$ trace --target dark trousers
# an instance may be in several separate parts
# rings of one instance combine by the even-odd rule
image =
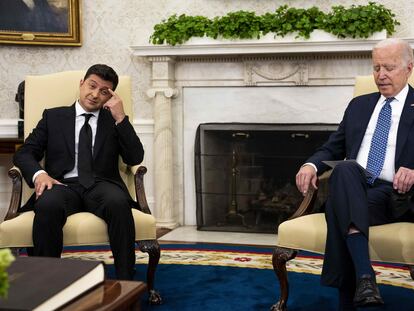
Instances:
[[[362,168],[355,163],[349,161],[345,161],[335,167],[329,181],[329,195],[326,204],[326,208],[325,215],[327,223],[327,236],[325,253],[321,279],[323,285],[341,288],[347,287],[351,288],[355,286],[355,273],[353,263],[346,244],[346,239],[350,226],[353,225],[369,239],[369,226],[379,225],[394,222],[401,221],[402,219],[393,219],[390,210],[390,202],[392,190],[392,183],[384,181],[378,180],[372,185],[367,184],[365,174]],[[407,221],[407,215],[403,215],[403,219]]]
[[[60,257],[63,247],[63,234],[62,229],[66,221],[67,217],[75,213],[84,211],[92,213],[104,220],[107,224],[109,240],[113,255],[116,274],[119,279],[133,279],[135,260],[135,230],[129,197],[118,185],[105,181],[98,181],[91,187],[87,189],[78,184],[77,179],[71,179],[62,181],[68,186],[59,185],[55,185],[49,190],[45,190],[41,196],[37,199],[34,205],[33,241],[34,245],[33,254],[39,256]]]

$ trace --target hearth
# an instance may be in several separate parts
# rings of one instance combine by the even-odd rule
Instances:
[[[301,202],[303,196],[296,190],[295,175],[298,169],[304,162],[328,137],[338,126],[334,124],[266,124],[244,123],[207,123],[198,125],[195,146],[196,213],[198,230],[254,232],[275,232],[278,225],[292,214]],[[317,209],[321,202],[317,202]],[[323,199],[324,195],[319,196]]]

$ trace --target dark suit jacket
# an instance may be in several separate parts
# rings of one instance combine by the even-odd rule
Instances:
[[[75,105],[65,107],[61,107],[45,110],[41,119],[35,128],[15,154],[13,160],[14,164],[21,169],[24,178],[30,187],[34,187],[32,180],[34,173],[42,169],[39,162],[44,156],[45,162],[44,169],[53,179],[62,180],[64,175],[73,169],[75,164]],[[114,182],[127,192],[127,188],[120,177],[118,163],[120,155],[124,163],[131,165],[136,165],[142,162],[144,154],[143,146],[140,141],[127,117],[117,126],[110,112],[102,108],[99,115],[93,152],[94,168],[94,173],[97,178]]]
[[[361,144],[367,127],[375,106],[379,99],[381,93],[377,92],[375,93],[359,96],[353,99],[349,104],[345,112],[337,131],[333,133],[325,144],[312,156],[307,161],[315,164],[318,169],[318,175],[330,168],[321,161],[330,160],[356,159]],[[410,169],[414,169],[414,105],[414,90],[410,85],[407,97],[402,111],[397,134],[397,138],[395,160],[395,166],[396,172],[402,166]]]

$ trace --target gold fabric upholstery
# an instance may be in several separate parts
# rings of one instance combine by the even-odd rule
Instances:
[[[414,232],[414,223],[393,223],[384,225],[370,227],[370,252],[371,260],[394,263],[404,263],[414,265],[414,240],[412,236]],[[324,214],[320,213],[316,213],[296,218],[280,224],[278,231],[278,246],[294,249],[298,249],[323,254],[325,249],[325,244],[327,229]]]

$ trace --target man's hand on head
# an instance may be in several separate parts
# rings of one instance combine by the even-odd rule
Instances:
[[[400,167],[394,177],[393,182],[393,188],[399,193],[403,194],[409,191],[413,185],[414,183],[414,170],[403,167]]]
[[[297,174],[296,175],[296,184],[298,189],[303,195],[304,196],[306,195],[309,189],[310,185],[312,185],[316,190],[317,188],[317,173],[315,169],[312,165],[303,165],[299,170]]]
[[[34,182],[35,187],[36,199],[38,199],[43,193],[46,189],[51,189],[54,185],[59,184],[63,185],[63,184],[49,176],[47,173],[40,173],[36,178]]]
[[[112,96],[103,106],[103,108],[109,110],[111,113],[116,122],[116,124],[118,124],[123,121],[125,117],[125,113],[123,107],[123,103],[120,97],[114,92],[110,89],[108,89]]]

